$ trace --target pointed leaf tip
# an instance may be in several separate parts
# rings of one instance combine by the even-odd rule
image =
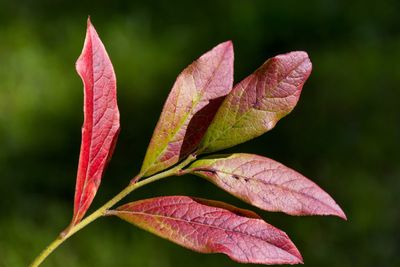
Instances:
[[[167,197],[159,197],[128,203],[111,212],[110,215],[115,215],[128,222],[159,236],[192,250],[203,253],[223,253],[235,261],[243,263],[274,264],[295,264],[302,263],[302,256],[294,244],[284,232],[265,222],[251,212],[220,202],[183,196],[169,196]]]
[[[84,121],[82,129],[82,138],[75,191],[74,208],[74,213],[71,225],[75,225],[82,219],[90,205],[95,195],[100,184],[103,173],[108,161],[112,155],[118,135],[120,125],[116,94],[116,79],[113,67],[110,59],[95,29],[91,23],[89,17],[87,23],[87,30],[83,50],[76,63],[76,69],[84,84]]]
[[[211,122],[225,95],[229,93],[232,88],[233,78],[233,49],[232,42],[228,41],[218,45],[203,55],[186,68],[177,78],[169,95],[166,101],[150,142],[142,167],[141,174],[147,176],[168,168],[187,156],[196,149],[208,126]]]
[[[205,178],[233,195],[252,205],[268,211],[280,211],[292,215],[331,215],[346,219],[345,214],[332,198],[316,184],[299,173],[269,158],[251,154],[237,153],[239,154],[221,155],[217,155],[195,161],[186,171]]]
[[[205,134],[199,146],[199,152],[208,153],[231,147],[259,136],[272,129],[279,120],[286,115],[291,112],[298,102],[303,86],[311,72],[312,66],[310,61],[306,52],[299,51],[285,54],[279,55],[266,61],[261,67],[252,74],[236,85],[224,100],[222,104]]]

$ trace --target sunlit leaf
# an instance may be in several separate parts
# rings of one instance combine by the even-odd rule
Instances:
[[[302,262],[302,258],[298,250],[285,233],[265,222],[257,215],[250,211],[239,209],[221,202],[199,199],[183,196],[170,196],[166,197],[160,197],[134,202],[124,205],[109,213],[140,227],[157,235],[194,251],[205,253],[222,253],[227,255],[233,260],[244,263],[277,264],[294,264]]]
[[[239,153],[241,154],[218,155],[198,160],[191,165],[187,171],[205,178],[230,193],[250,204],[269,211],[281,211],[293,215],[334,215],[346,219],[345,215],[341,209],[330,196],[314,183],[299,173],[271,159],[256,155]]]
[[[192,152],[198,145],[214,116],[221,103],[223,97],[232,89],[233,77],[233,50],[231,42],[226,42],[217,46],[199,58],[186,68],[178,77],[167,99],[149,145],[141,170],[141,175],[147,176],[167,168],[171,166]]]
[[[298,101],[303,85],[311,73],[312,66],[307,54],[304,52],[292,52],[287,54],[279,55],[266,61],[259,69],[236,85],[230,94],[226,97],[203,138],[200,145],[199,152],[211,152],[220,150],[231,147],[259,136],[273,128],[280,119],[292,111]]]
[[[116,89],[116,79],[113,67],[109,57],[95,29],[88,19],[86,38],[82,52],[76,63],[76,69],[84,84],[84,121],[82,129],[82,138],[79,161],[75,193],[74,210],[72,225],[78,223],[83,217],[90,205],[99,187],[105,167],[113,152],[120,126],[119,121],[119,111],[117,106]]]

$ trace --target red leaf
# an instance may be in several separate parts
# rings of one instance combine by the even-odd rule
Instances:
[[[146,176],[150,175],[165,169],[175,164],[181,159],[187,156],[196,149],[200,141],[212,120],[225,95],[232,89],[233,77],[233,48],[231,42],[225,42],[215,47],[188,66],[178,77],[166,101],[151,140],[142,166],[141,175]]]
[[[280,119],[290,113],[296,105],[299,99],[304,84],[311,73],[312,65],[308,56],[305,52],[298,51],[276,56],[266,61],[260,68],[236,85],[225,99],[222,104],[205,134],[199,146],[199,152],[208,153],[231,147],[259,136],[272,129]]]
[[[115,215],[146,230],[194,251],[205,253],[222,253],[227,255],[233,260],[244,263],[275,264],[291,264],[302,263],[302,257],[295,246],[284,232],[266,223],[251,211],[243,210],[221,202],[198,199],[185,196],[169,196],[167,197],[160,197],[129,203],[109,212],[109,214]]]
[[[330,196],[314,183],[299,173],[271,159],[257,155],[240,153],[239,154],[223,155],[218,155],[207,158],[201,159],[193,163],[186,171],[203,177],[230,193],[234,195],[248,203],[268,211],[281,211],[293,215],[334,215],[346,219],[345,214]]]
[[[113,67],[109,57],[101,41],[89,19],[88,18],[87,32],[84,46],[81,54],[76,63],[76,69],[84,84],[84,121],[82,129],[82,138],[79,161],[75,194],[73,219],[71,224],[75,225],[81,220],[89,207],[95,195],[100,184],[105,167],[112,154],[119,131],[120,126],[119,121],[119,111],[117,106],[116,91],[116,79]]]

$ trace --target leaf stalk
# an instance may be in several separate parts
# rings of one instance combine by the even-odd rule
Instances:
[[[172,168],[162,172],[153,175],[143,180],[138,181],[141,177],[135,177],[133,181],[126,187],[120,192],[102,206],[95,211],[77,224],[70,227],[65,230],[52,242],[37,256],[31,264],[30,267],[37,267],[58,247],[65,241],[70,237],[97,219],[103,216],[107,215],[107,211],[124,198],[132,192],[137,189],[151,183],[164,178],[175,175],[179,175],[184,167],[186,166],[196,159],[196,156],[190,155],[183,161],[179,164]]]

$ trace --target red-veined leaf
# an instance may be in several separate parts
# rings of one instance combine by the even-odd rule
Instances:
[[[330,196],[314,183],[299,173],[271,159],[256,155],[239,153],[241,154],[218,155],[198,160],[191,165],[186,171],[203,177],[230,193],[250,204],[269,211],[281,211],[293,215],[334,215],[346,219],[345,214]]]
[[[141,170],[141,175],[147,176],[167,168],[173,165],[196,149],[222,101],[222,98],[232,89],[233,77],[233,50],[232,43],[228,41],[217,46],[199,58],[186,68],[178,77],[167,99],[149,145]]]
[[[169,196],[143,200],[126,204],[109,213],[140,227],[159,236],[192,250],[204,253],[222,253],[227,255],[233,260],[244,263],[275,264],[294,264],[302,262],[302,258],[298,250],[285,233],[265,222],[253,212],[236,208],[230,205],[220,202],[181,196]]]
[[[303,85],[311,73],[312,66],[306,52],[292,52],[287,54],[279,55],[266,61],[259,69],[235,86],[231,93],[226,97],[205,134],[203,139],[199,147],[199,152],[212,152],[231,147],[259,136],[273,128],[280,119],[292,111],[298,101]]]
[[[76,63],[76,69],[82,80],[84,85],[84,121],[82,129],[82,138],[79,161],[75,193],[74,210],[72,225],[78,223],[83,217],[90,205],[98,189],[106,165],[112,154],[119,131],[119,111],[117,106],[116,89],[116,78],[112,64],[104,46],[89,19],[88,20],[87,31],[84,46],[81,54]]]

